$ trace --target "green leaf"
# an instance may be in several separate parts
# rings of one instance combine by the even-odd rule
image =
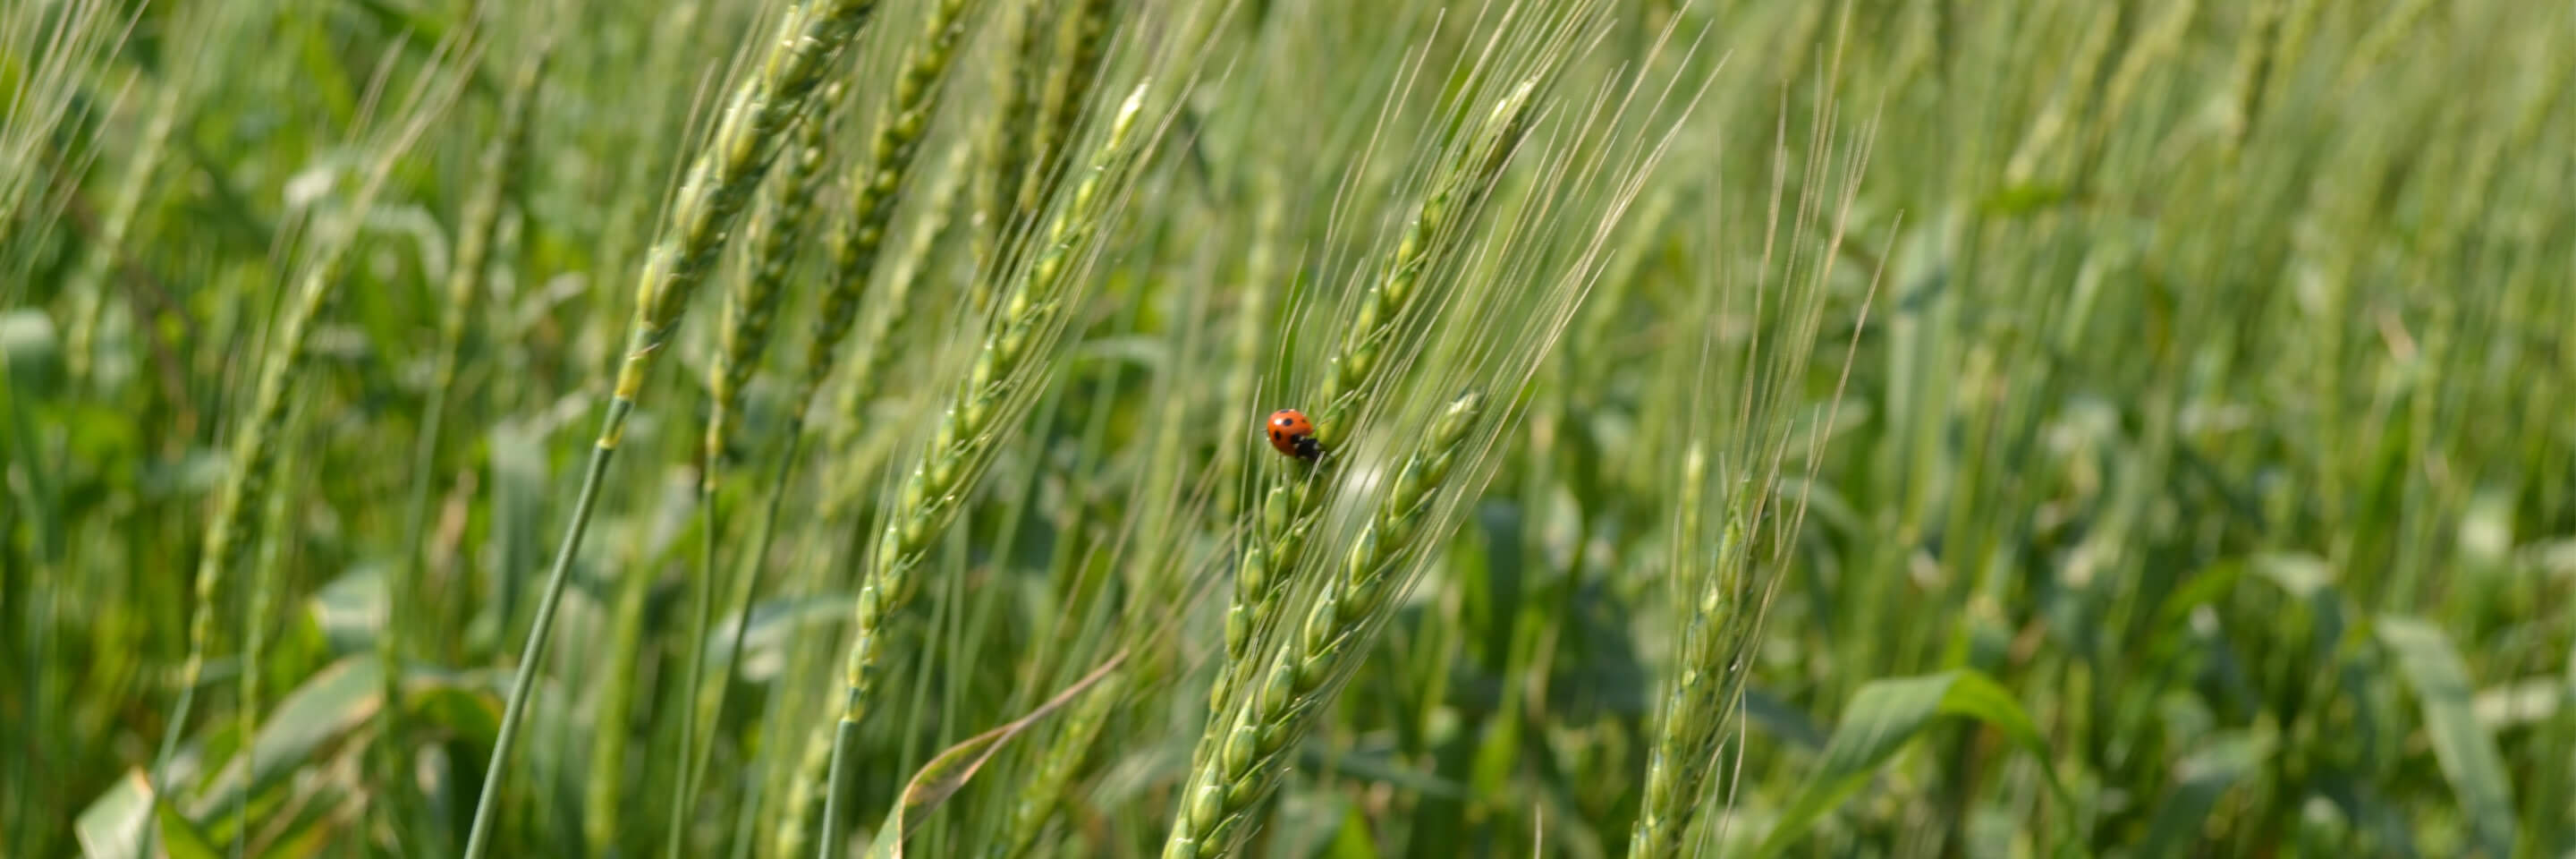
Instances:
[[[167,803],[157,803],[147,775],[139,768],[131,769],[75,820],[75,832],[84,856],[94,859],[131,859],[143,855],[152,855],[174,859],[219,859],[223,854],[206,835]],[[160,851],[156,854],[139,854],[146,811],[154,812]]]
[[[139,767],[129,771],[79,815],[75,822],[75,834],[85,856],[91,859],[131,859],[135,856],[138,836],[151,805],[152,789],[149,780]]]
[[[372,653],[348,656],[320,670],[279,701],[277,708],[262,718],[258,734],[250,742],[252,769],[245,775],[238,754],[213,758],[226,761],[212,783],[198,796],[180,799],[190,818],[199,819],[232,808],[236,797],[248,788],[254,795],[331,755],[372,720],[381,704],[378,661]],[[456,740],[475,745],[489,745],[497,710],[489,678],[479,673],[406,672],[403,687],[416,724],[440,727]],[[120,781],[84,810],[77,828],[84,845],[104,844],[112,832],[122,831],[130,845],[133,828],[141,826],[140,807],[151,791],[136,778]],[[86,847],[93,856],[130,856],[130,848]],[[199,749],[232,726],[228,723],[191,743]]]
[[[1998,729],[2041,760],[2053,790],[2064,793],[2053,772],[2045,768],[2046,749],[2033,722],[2011,695],[1981,672],[1955,670],[1931,675],[1873,681],[1861,687],[1846,708],[1846,714],[1827,743],[1819,769],[1753,854],[1758,857],[1774,856],[1804,837],[1824,814],[1846,801],[1895,753],[1943,715],[1966,716]]]
[[[2445,633],[2428,623],[2411,618],[2383,617],[2377,633],[2421,701],[2425,725],[2438,762],[2470,822],[2479,848],[2489,857],[2510,857],[2517,823],[2502,760],[2492,738],[2477,718],[2467,669]]]
[[[2230,787],[2262,766],[2271,755],[2274,743],[2270,736],[2230,730],[2195,741],[2201,749],[2179,764],[2179,784],[2159,807],[2150,824],[2146,838],[2133,855],[2137,857],[2187,856],[2202,832],[2210,811]]]
[[[216,848],[210,839],[175,809],[165,803],[157,805],[157,816],[160,833],[160,843],[168,859],[220,859],[224,854]]]
[[[1807,752],[1825,747],[1828,737],[1804,712],[1778,697],[1759,689],[1746,689],[1743,698],[1744,712],[1750,723],[1772,738],[1788,742]]]
[[[326,583],[309,598],[310,613],[329,646],[336,652],[354,652],[369,646],[382,629],[385,617],[384,568],[376,563],[355,567]]]
[[[277,708],[261,720],[259,732],[251,742],[252,768],[247,775],[249,788],[255,791],[310,763],[353,729],[368,723],[381,703],[380,666],[373,654],[347,656],[317,673],[280,701]],[[243,769],[238,761],[226,767],[190,808],[198,817],[231,806],[235,794],[245,789]]]
[[[1368,815],[1355,803],[1346,806],[1344,815],[1337,833],[1323,854],[1326,859],[1380,859],[1380,854],[1372,837]]]

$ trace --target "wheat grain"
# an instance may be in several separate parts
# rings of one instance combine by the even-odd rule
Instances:
[[[1311,715],[1328,699],[1334,685],[1364,654],[1375,626],[1389,610],[1403,580],[1398,568],[1412,557],[1427,533],[1423,526],[1452,468],[1469,452],[1468,437],[1483,416],[1484,396],[1471,391],[1450,402],[1433,421],[1422,445],[1404,461],[1364,530],[1354,540],[1337,577],[1325,583],[1312,601],[1298,634],[1283,641],[1267,663],[1261,686],[1218,710],[1195,755],[1193,769],[1162,855],[1167,859],[1226,856],[1249,829],[1250,811],[1272,790],[1285,767],[1284,756],[1305,731]]]
[[[1396,342],[1401,322],[1423,296],[1423,278],[1431,266],[1456,247],[1481,203],[1527,130],[1536,80],[1523,80],[1495,104],[1467,146],[1440,169],[1386,260],[1345,331],[1313,401],[1323,407],[1309,412],[1327,455],[1313,468],[1290,468],[1263,495],[1257,542],[1244,551],[1237,572],[1235,594],[1227,613],[1227,668],[1220,670],[1211,688],[1211,702],[1222,702],[1236,694],[1260,667],[1247,650],[1256,631],[1273,626],[1286,581],[1272,572],[1297,570],[1322,499],[1332,484],[1331,447],[1344,439],[1371,386],[1381,378],[1384,358],[1408,352],[1418,344]]]
[[[1040,237],[1044,243],[1019,269],[966,377],[957,385],[927,447],[908,474],[862,574],[844,673],[844,694],[835,735],[822,850],[827,859],[839,848],[837,802],[847,788],[857,726],[865,714],[888,618],[905,606],[919,583],[913,573],[990,462],[988,455],[1003,433],[1001,419],[1023,402],[1026,389],[1048,364],[1038,354],[1054,340],[1113,199],[1118,195],[1145,89],[1141,84],[1115,112],[1089,169],[1068,195]]]
[[[840,347],[855,320],[860,302],[870,282],[877,256],[914,158],[938,104],[937,97],[962,35],[965,15],[978,0],[940,0],[932,9],[923,37],[905,52],[894,96],[874,134],[869,157],[852,171],[849,181],[850,208],[828,241],[832,263],[807,349],[806,370],[790,399],[791,414],[803,415],[836,364]]]
[[[734,228],[740,212],[781,148],[789,122],[804,114],[826,74],[875,8],[875,0],[810,0],[790,8],[758,66],[735,86],[710,141],[698,152],[638,280],[629,343],[565,533],[541,596],[503,712],[463,859],[480,859],[488,843],[500,793],[500,776],[507,770],[533,683],[552,633],[554,615],[585,534],[601,480],[655,361],[678,326],[695,288],[703,281]]]

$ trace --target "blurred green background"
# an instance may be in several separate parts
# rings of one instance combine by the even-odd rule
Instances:
[[[1238,551],[1262,525],[1264,487],[1306,473],[1261,441],[1256,422],[1319,385],[1422,199],[1512,79],[1546,79],[1526,141],[1390,336],[1405,348],[1334,442],[1357,463],[1414,449],[1430,412],[1467,387],[1498,400],[1351,670],[1254,813],[1248,856],[1624,856],[1647,806],[1688,808],[1684,855],[2576,857],[2576,3],[2512,0],[1387,2],[1383,0],[978,0],[957,5],[956,54],[908,116],[891,107],[945,3],[884,2],[857,36],[686,310],[626,429],[541,661],[520,747],[484,786],[504,703],[636,314],[636,281],[735,82],[756,74],[790,4],[589,0],[14,0],[0,11],[0,345],[6,348],[0,564],[0,856],[204,856],[457,856],[485,789],[498,789],[490,856],[766,856],[811,853],[829,829],[881,848],[912,777],[968,781],[906,822],[912,856],[1157,856],[1187,783],[1225,645]],[[1020,382],[894,621],[838,820],[819,801],[862,561],[987,335],[1008,327],[1012,278],[1045,243],[1122,97],[1150,78],[1143,120]],[[861,168],[905,115],[922,122],[851,337],[790,454],[792,396]],[[774,344],[751,363],[728,450],[710,461],[701,439],[728,311],[778,224],[790,224]],[[1647,777],[1673,691],[1714,672],[1730,691],[1686,795],[1651,797]],[[972,773],[935,754],[1039,711]],[[1316,557],[1349,552],[1358,514],[1334,514]],[[708,463],[723,462],[722,520],[701,515]],[[1116,655],[1111,681],[1040,707]],[[1377,484],[1354,481],[1333,510],[1363,511]],[[810,209],[778,201],[810,173]]]

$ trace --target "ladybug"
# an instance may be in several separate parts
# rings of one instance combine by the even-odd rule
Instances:
[[[1270,414],[1264,423],[1267,436],[1272,446],[1282,454],[1309,462],[1317,460],[1323,453],[1322,445],[1314,436],[1314,426],[1304,413],[1294,409],[1284,409]]]

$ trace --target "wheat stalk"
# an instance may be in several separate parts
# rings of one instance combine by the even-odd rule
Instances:
[[[920,38],[907,46],[900,60],[896,88],[874,135],[869,157],[857,164],[849,178],[851,210],[830,236],[831,272],[808,349],[806,369],[791,398],[785,447],[750,567],[741,574],[742,606],[734,625],[737,638],[748,622],[750,592],[775,524],[775,512],[802,443],[805,416],[820,385],[830,373],[871,278],[874,263],[919,146],[937,106],[940,86],[962,40],[966,15],[977,4],[971,0],[940,0],[927,16]],[[824,158],[818,114],[806,117],[805,145],[799,148],[799,187],[791,193],[782,188],[780,220],[763,247],[759,266],[731,310],[741,310],[724,343],[726,357],[710,374],[716,411],[708,424],[701,496],[705,525],[697,627],[692,646],[682,736],[683,764],[670,855],[677,856],[677,833],[693,802],[702,753],[694,737],[700,709],[717,707],[721,698],[701,704],[703,656],[722,526],[716,482],[723,469],[725,415],[738,404],[744,382],[766,342],[793,237],[784,236],[788,217],[801,225],[810,193],[808,178]]]
[[[445,284],[432,373],[414,444],[410,496],[406,507],[404,575],[385,586],[385,626],[376,643],[386,702],[399,701],[399,654],[408,626],[404,602],[422,573],[431,489],[437,482],[437,454],[463,353],[464,339],[484,289],[493,243],[509,191],[517,186],[523,168],[538,91],[551,56],[552,41],[543,41],[515,68],[498,110],[498,124],[479,157],[476,183],[467,193],[458,215],[456,251]],[[382,743],[382,767],[391,775],[405,772],[407,759],[399,743]],[[399,736],[400,706],[386,706],[379,712],[379,729],[386,736]],[[408,798],[399,775],[391,780],[389,803],[400,804]]]
[[[754,222],[750,266],[726,297],[718,352],[708,370],[709,410],[702,439],[698,504],[702,517],[700,570],[692,579],[690,600],[696,607],[691,626],[680,739],[681,773],[674,783],[674,812],[669,815],[664,854],[677,859],[686,823],[692,817],[702,757],[696,731],[702,721],[712,725],[715,714],[703,714],[705,656],[715,605],[713,593],[719,575],[723,527],[721,481],[729,465],[728,452],[734,414],[739,410],[750,378],[767,349],[773,326],[811,212],[816,180],[829,154],[824,113],[838,98],[841,84],[829,84],[805,115],[796,119],[796,138],[786,154],[787,169],[769,178],[765,203]],[[746,583],[757,578],[758,553],[741,577]],[[793,440],[781,468],[794,460]]]
[[[810,0],[790,8],[780,23],[777,36],[752,73],[734,87],[712,138],[697,154],[637,281],[635,314],[629,343],[567,527],[545,586],[506,701],[463,858],[480,859],[489,842],[499,800],[501,777],[508,767],[534,681],[551,636],[553,616],[581,546],[602,478],[654,363],[681,321],[692,294],[714,265],[745,204],[773,162],[792,120],[804,114],[829,69],[875,8],[875,0]]]

